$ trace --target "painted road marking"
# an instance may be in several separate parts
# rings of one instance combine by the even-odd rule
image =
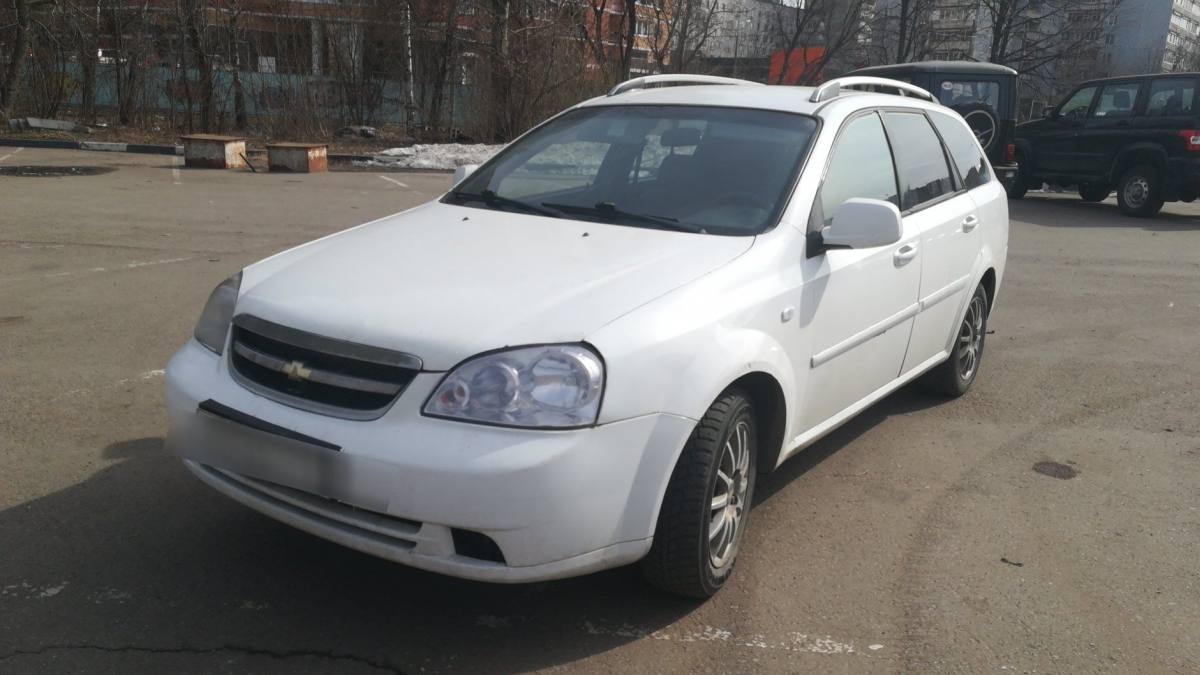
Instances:
[[[15,150],[3,156],[0,156],[0,162],[2,162],[17,154],[18,154],[24,150],[24,147],[20,147]]]
[[[380,175],[378,177],[384,180],[394,184],[402,188],[411,189],[408,185],[402,182],[386,176]]]
[[[172,169],[173,181],[174,185],[181,185],[181,174],[179,166],[183,163],[183,159],[179,157],[175,157],[173,160],[175,165]]]
[[[20,277],[0,278],[0,283],[41,279],[62,278],[86,274],[118,271],[170,264],[187,261],[194,258],[190,257],[184,257],[145,261],[136,261],[112,267],[96,267],[82,270],[58,272],[28,277]]]

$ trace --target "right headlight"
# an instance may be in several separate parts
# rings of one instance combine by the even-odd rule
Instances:
[[[222,354],[227,334],[229,330],[239,292],[242,274],[238,272],[218,285],[211,294],[202,312],[194,332],[197,341],[218,355]]]
[[[597,420],[604,383],[604,366],[599,356],[584,345],[568,344],[518,348],[482,355],[465,362],[447,374],[424,405],[424,415],[495,425],[540,428],[567,428],[593,425]]]

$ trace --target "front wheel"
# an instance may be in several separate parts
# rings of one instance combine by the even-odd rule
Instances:
[[[1120,210],[1126,215],[1137,217],[1152,217],[1160,211],[1164,203],[1162,195],[1161,172],[1151,165],[1137,165],[1125,172],[1119,181],[1117,193]]]
[[[651,550],[641,563],[643,574],[652,585],[675,594],[698,598],[712,597],[731,576],[749,516],[757,466],[757,431],[750,399],[739,390],[729,390],[715,401],[698,424],[687,442],[672,474],[660,512]]]
[[[976,288],[955,336],[949,359],[929,372],[922,381],[927,387],[939,393],[952,397],[962,396],[969,390],[978,373],[982,358],[987,329],[989,299],[986,291],[981,284]]]
[[[1100,202],[1108,198],[1111,191],[1110,185],[1106,183],[1087,183],[1079,185],[1079,193],[1082,201],[1091,203]]]

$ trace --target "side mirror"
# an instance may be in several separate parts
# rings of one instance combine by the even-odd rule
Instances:
[[[461,165],[456,167],[453,179],[453,186],[456,186],[464,180],[476,170],[480,166],[475,164],[470,164],[466,165]]]
[[[895,205],[881,200],[858,198],[852,198],[843,203],[835,212],[831,225],[824,227],[821,232],[823,242],[826,247],[845,247],[859,249],[880,247],[898,242],[902,235],[903,227],[901,213]]]

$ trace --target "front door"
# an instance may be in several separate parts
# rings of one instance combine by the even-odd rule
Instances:
[[[1112,167],[1117,151],[1132,139],[1135,105],[1139,99],[1140,81],[1132,81],[1105,84],[1100,91],[1098,99],[1089,114],[1079,135],[1078,150],[1079,175],[1098,177],[1106,175]]]
[[[1097,90],[1097,86],[1088,86],[1075,91],[1045,122],[1037,139],[1035,148],[1038,172],[1050,174],[1073,174],[1077,171],[1079,149],[1078,145],[1079,135]]]
[[[823,423],[896,379],[905,355],[917,306],[921,266],[920,231],[907,225],[900,241],[888,246],[865,249],[810,250],[802,264],[803,291],[800,309],[800,328],[811,336],[811,349],[795,365],[799,370],[797,381],[803,383],[804,394],[796,413],[796,428],[802,433]],[[872,198],[900,204],[895,171],[880,115],[872,112],[851,119],[840,130],[809,225],[811,233],[832,222],[837,207],[850,198]]]

